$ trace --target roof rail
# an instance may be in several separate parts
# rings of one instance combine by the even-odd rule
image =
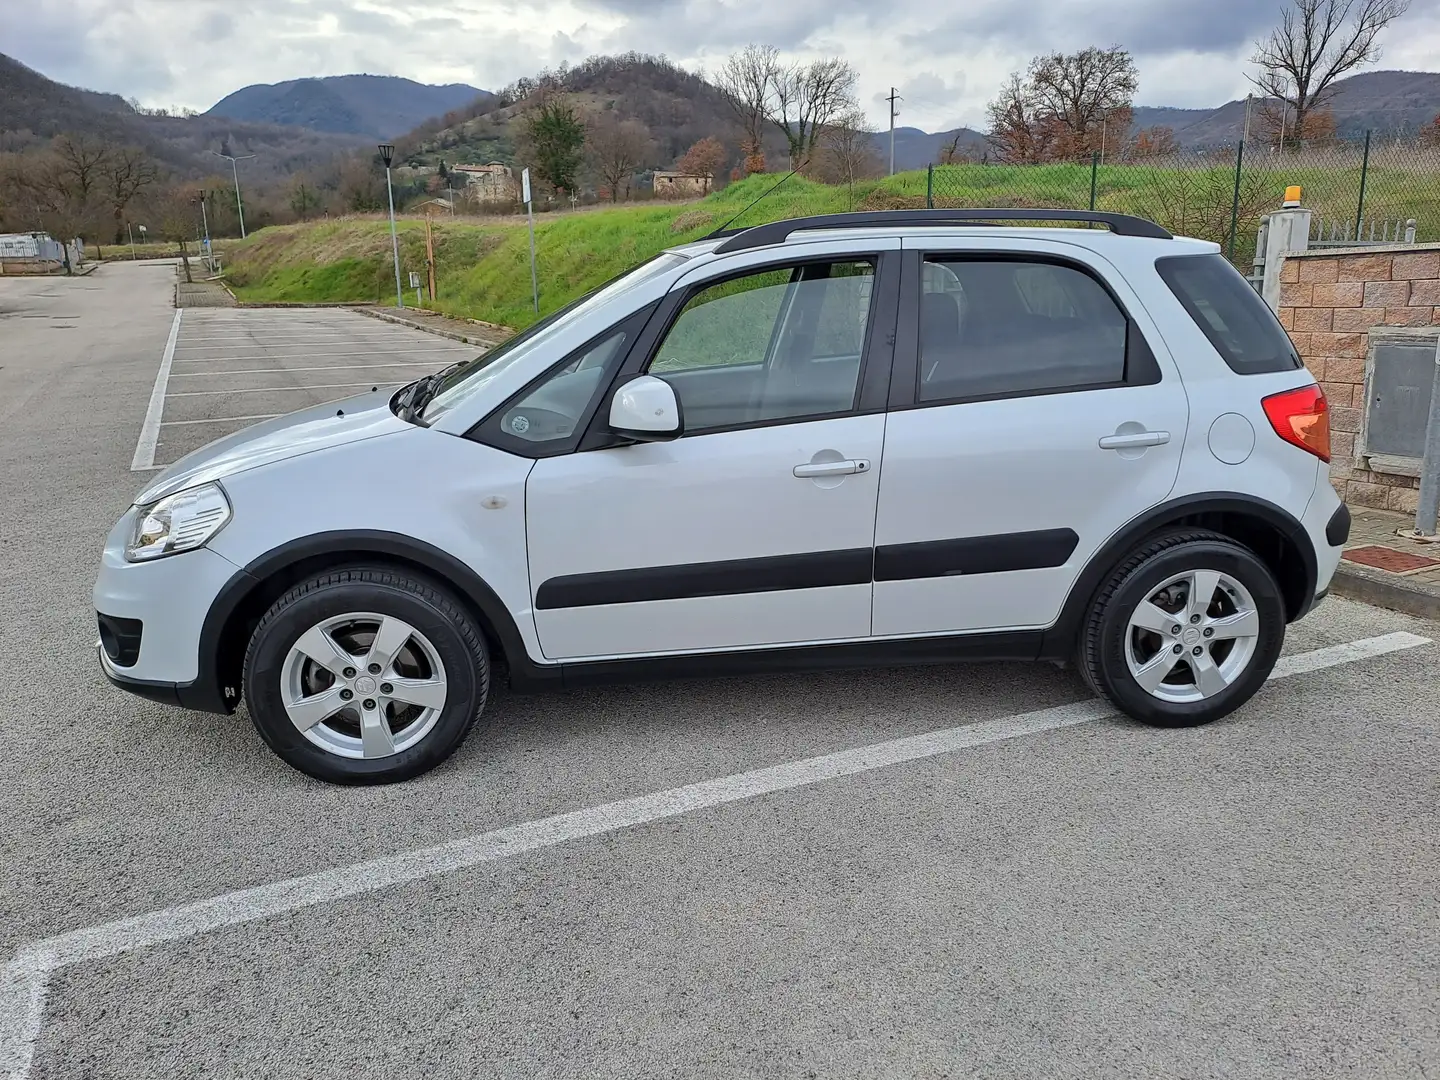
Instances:
[[[1119,235],[1160,239],[1173,239],[1172,233],[1144,218],[1116,213],[1057,209],[939,209],[872,211],[802,217],[772,222],[740,230],[720,230],[706,239],[729,237],[714,250],[717,255],[785,242],[793,232],[808,230],[897,226],[901,227],[971,225],[1000,221],[1059,221],[1103,224]]]

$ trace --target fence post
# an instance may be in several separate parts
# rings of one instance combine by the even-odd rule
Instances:
[[[1242,174],[1242,169],[1244,146],[1244,138],[1238,142],[1232,203],[1232,216],[1228,247],[1228,257],[1233,265],[1234,259],[1238,225],[1238,212]]]
[[[926,208],[933,208],[933,186],[934,164],[932,161],[927,168],[926,203]]]
[[[1089,208],[1091,212],[1096,211],[1099,158],[1099,152],[1092,152],[1092,170],[1091,175]]]
[[[1361,231],[1363,219],[1363,213],[1368,175],[1368,166],[1371,144],[1371,131],[1367,129],[1365,136],[1364,153],[1362,163],[1362,173],[1360,181],[1355,232],[1357,243],[1361,238]]]

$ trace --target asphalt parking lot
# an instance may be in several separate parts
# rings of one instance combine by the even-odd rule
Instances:
[[[131,465],[138,470],[167,465],[192,450],[253,423],[307,406],[358,394],[377,385],[400,384],[476,353],[475,347],[343,310],[311,309],[286,310],[190,309],[176,311]]]
[[[814,674],[609,688],[534,698],[498,693],[484,722],[448,765],[409,784],[380,789],[329,788],[289,770],[264,747],[244,717],[209,717],[136,700],[110,688],[95,668],[90,590],[103,535],[139,487],[146,428],[154,429],[154,466],[260,416],[341,395],[350,376],[301,369],[361,362],[361,338],[393,328],[346,312],[183,311],[176,329],[170,266],[134,264],[75,280],[0,279],[0,588],[8,617],[0,622],[0,808],[0,1076],[39,1078],[232,1077],[1434,1077],[1440,1049],[1440,625],[1334,599],[1291,630],[1278,678],[1238,715],[1203,730],[1152,731],[1108,715],[1066,670],[1014,665]],[[471,349],[396,327],[367,385],[412,378]],[[234,408],[221,386],[253,390],[254,407]]]

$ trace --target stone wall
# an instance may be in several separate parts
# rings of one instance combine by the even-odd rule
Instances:
[[[1287,256],[1281,270],[1280,321],[1290,333],[1308,368],[1322,384],[1331,410],[1332,452],[1331,481],[1344,499],[1352,505],[1414,513],[1417,503],[1418,479],[1372,471],[1355,453],[1364,407],[1368,333],[1380,326],[1410,327],[1440,325],[1440,244],[1358,249],[1312,251]]]

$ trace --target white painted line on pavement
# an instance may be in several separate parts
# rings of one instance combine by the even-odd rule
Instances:
[[[167,398],[176,398],[198,396],[215,396],[246,393],[269,393],[293,391],[309,391],[334,388],[346,389],[375,386],[375,382],[361,382],[344,384],[323,384],[299,386],[267,387],[236,389],[226,389],[211,391],[185,391],[168,393]]]
[[[765,795],[1024,736],[1080,725],[1117,715],[1109,702],[1093,699],[1057,707],[965,725],[777,765],[544,818],[433,846],[305,875],[57,935],[21,949],[6,969],[0,1002],[0,1063],[12,1080],[25,1080],[38,1034],[49,973],[62,967],[121,954],[514,856],[523,853]],[[1281,658],[1269,677],[1274,680],[1431,644],[1430,638],[1398,632]]]
[[[435,371],[435,364],[426,362],[397,362],[386,364],[326,365],[307,367],[228,370],[222,371],[176,372],[171,378],[204,377],[218,377],[231,375],[288,373],[306,371],[349,370],[375,370],[402,367],[423,366]]]
[[[207,418],[165,422],[160,426],[182,426],[203,424],[250,421],[260,421],[270,419],[285,414],[258,414],[260,415]]]
[[[254,362],[266,359],[303,359],[332,357],[343,358],[362,356],[419,355],[434,353],[464,353],[472,356],[471,350],[464,346],[452,347],[404,348],[356,351],[343,350],[332,353],[320,353],[313,350],[304,350],[292,353],[267,353],[255,356],[213,356],[184,359],[177,359],[174,363],[194,364],[238,361]]]
[[[402,332],[392,334],[369,336],[332,335],[327,337],[302,340],[285,340],[271,341],[255,340],[254,335],[246,334],[242,336],[253,343],[245,343],[208,337],[197,338],[189,337],[177,344],[177,350],[182,352],[211,347],[220,347],[249,350],[291,346],[337,345],[355,343],[389,342],[402,344],[411,339]]]
[[[133,457],[131,467],[132,471],[144,471],[154,468],[154,459],[167,384],[169,379],[182,318],[183,310],[177,308],[153,388],[152,393]]]

